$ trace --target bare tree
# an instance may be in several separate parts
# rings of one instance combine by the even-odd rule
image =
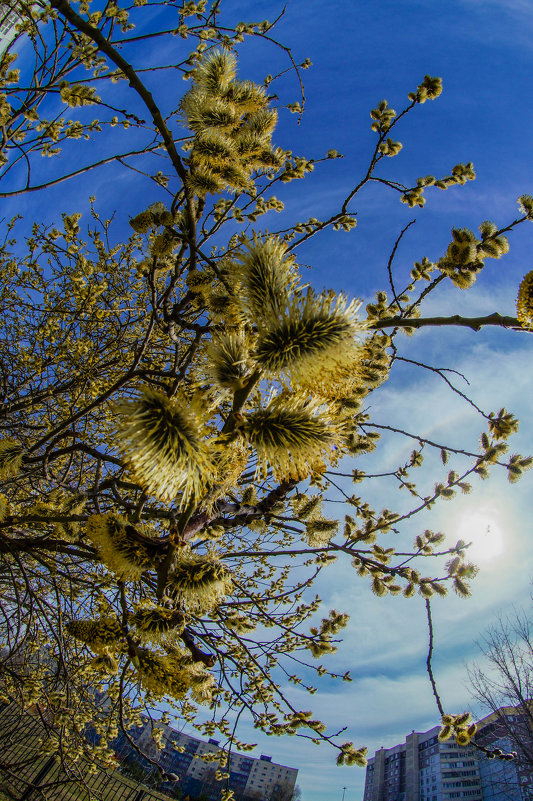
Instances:
[[[521,777],[530,785],[533,774],[533,633],[528,615],[524,612],[516,612],[513,616],[500,619],[494,626],[490,627],[479,645],[483,658],[483,665],[474,665],[469,668],[469,677],[474,696],[491,716],[486,727],[480,729],[475,739],[482,745],[498,745],[506,750],[511,749],[517,753],[514,767],[499,766],[501,791],[509,790],[509,785],[518,782]]]

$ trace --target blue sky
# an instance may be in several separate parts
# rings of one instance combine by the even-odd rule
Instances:
[[[400,230],[413,216],[417,219],[398,251],[397,268],[404,276],[417,258],[437,259],[448,245],[451,225],[475,228],[482,220],[509,221],[514,218],[516,195],[532,190],[531,159],[529,152],[532,7],[527,3],[467,2],[343,2],[331,4],[290,2],[283,22],[298,54],[311,57],[314,67],[305,74],[307,108],[299,128],[283,124],[284,145],[316,154],[334,146],[347,157],[315,171],[295,202],[303,217],[333,206],[363,169],[373,143],[368,112],[384,96],[397,111],[426,73],[443,77],[442,97],[417,109],[395,133],[405,146],[399,156],[385,165],[399,180],[445,172],[458,161],[473,161],[478,180],[455,190],[428,192],[426,207],[413,213],[392,194],[373,187],[357,201],[359,226],[354,233],[332,235],[308,246],[305,256],[313,266],[314,281],[366,297],[386,283],[385,268],[390,248]],[[424,603],[395,598],[377,599],[348,566],[335,565],[335,581],[320,588],[325,605],[351,612],[352,621],[339,652],[331,661],[340,672],[350,668],[354,681],[315,695],[313,707],[333,724],[348,724],[348,738],[368,744],[369,752],[401,742],[412,729],[425,730],[439,721],[425,669],[427,642]],[[511,487],[503,475],[475,484],[473,494],[439,506],[413,523],[408,539],[426,527],[448,533],[450,543],[469,536],[482,519],[504,537],[505,548],[496,559],[485,558],[488,545],[477,546],[481,570],[469,601],[451,597],[432,603],[436,633],[435,672],[446,710],[476,709],[468,691],[465,664],[478,656],[475,642],[498,614],[528,603],[532,571],[530,501],[532,473]],[[407,357],[457,369],[469,377],[471,398],[488,411],[505,405],[522,419],[521,432],[511,440],[511,451],[532,452],[531,360],[533,344],[529,337],[501,331],[464,332],[435,329],[402,340],[402,351]],[[403,368],[371,400],[374,420],[405,427],[442,442],[475,444],[481,423],[432,375]],[[519,280],[531,267],[531,228],[524,226],[511,237],[511,251],[503,261],[491,261],[472,290],[462,292],[448,286],[427,303],[425,314],[461,313],[468,316],[495,311],[512,314]],[[332,767],[327,753],[293,739],[269,744],[271,752],[301,768],[300,783],[306,801],[334,798],[362,799],[364,770]],[[381,472],[391,469],[409,452],[410,444],[391,438],[359,466]],[[377,505],[397,507],[398,492],[377,486],[371,491]]]
[[[529,2],[407,0],[392,2],[289,0],[275,36],[291,47],[298,62],[309,56],[314,66],[304,74],[307,110],[298,126],[296,115],[282,112],[275,142],[299,154],[318,158],[334,147],[346,158],[318,165],[313,174],[277,193],[286,203],[283,221],[327,217],[357,181],[366,166],[374,141],[368,112],[384,97],[399,111],[426,73],[443,77],[443,96],[416,109],[395,133],[404,146],[400,156],[386,161],[387,176],[413,184],[417,176],[446,174],[457,162],[474,161],[477,181],[448,191],[427,190],[427,206],[419,211],[400,204],[398,194],[373,185],[357,199],[358,226],[353,233],[327,233],[299,250],[298,259],[314,268],[308,277],[316,287],[329,286],[366,300],[386,285],[386,263],[395,238],[410,219],[417,218],[397,252],[397,275],[407,277],[415,259],[440,257],[449,243],[451,226],[476,228],[486,218],[505,225],[516,216],[516,196],[533,191],[530,145],[532,122],[531,87],[533,8]],[[420,599],[374,598],[366,581],[340,560],[318,586],[326,610],[337,607],[353,616],[338,654],[327,661],[329,669],[352,673],[353,683],[328,684],[313,698],[300,698],[298,689],[289,690],[294,701],[334,726],[348,725],[346,737],[373,750],[401,742],[412,729],[423,730],[439,722],[425,668],[427,645],[424,604]],[[426,528],[448,532],[450,544],[475,529],[477,514],[504,538],[505,548],[496,559],[479,558],[482,569],[468,601],[453,597],[433,602],[436,639],[434,666],[446,709],[456,713],[471,705],[464,664],[476,657],[475,641],[500,611],[528,603],[532,573],[530,500],[533,471],[512,487],[502,473],[488,482],[474,482],[474,492],[414,520],[405,535],[407,544]],[[533,453],[532,370],[533,338],[512,332],[431,329],[401,340],[401,352],[410,358],[461,371],[471,382],[457,384],[488,412],[506,406],[522,419],[521,431],[511,442],[511,452]],[[475,448],[483,423],[434,375],[399,365],[392,379],[371,399],[373,420],[410,429],[438,441]],[[519,281],[532,267],[533,224],[524,224],[510,235],[511,251],[502,261],[489,260],[476,285],[466,293],[447,285],[427,302],[425,314],[512,314]],[[96,194],[98,209],[116,212],[118,230],[125,230],[127,219],[147,207],[146,185],[139,186],[133,173],[117,180],[113,170],[101,170],[79,185],[62,185],[47,192],[45,208],[36,209],[36,196],[4,201],[4,216],[20,211],[29,219],[43,215],[47,221],[56,221],[60,212],[87,208],[87,195]],[[364,770],[335,767],[333,753],[299,738],[261,738],[255,730],[249,734],[273,760],[298,767],[304,801],[340,800],[346,785],[345,801],[362,799]],[[239,75],[257,80],[286,66],[281,52],[272,47],[244,45]],[[414,445],[390,436],[376,452],[356,465],[368,471],[383,472],[399,465]],[[282,3],[227,0],[222,12],[231,21],[274,19]],[[405,500],[392,484],[374,483],[365,492],[376,506],[399,509]],[[275,85],[282,103],[299,100],[297,82],[291,74]],[[169,101],[188,86],[152,83],[155,100]],[[428,459],[428,488],[446,473],[436,460]],[[148,202],[162,199],[155,188]],[[338,505],[340,516],[350,511]]]
[[[428,191],[425,209],[409,210],[394,193],[372,186],[357,199],[358,228],[350,234],[331,233],[299,250],[299,261],[312,265],[311,280],[366,299],[386,284],[386,264],[394,239],[409,220],[417,218],[398,250],[397,274],[407,276],[416,258],[437,259],[449,244],[451,226],[476,228],[485,219],[505,224],[515,218],[517,195],[532,191],[533,179],[529,149],[533,10],[529,3],[467,2],[339,2],[328,4],[291,0],[278,29],[278,38],[294,47],[295,59],[311,58],[314,67],[304,73],[306,110],[299,127],[294,116],[281,117],[277,141],[296,152],[319,157],[333,146],[346,158],[318,166],[305,183],[291,183],[284,198],[290,218],[325,217],[355,183],[366,165],[374,141],[368,112],[384,97],[398,112],[426,73],[442,77],[445,89],[439,99],[416,109],[394,135],[405,145],[400,155],[384,164],[390,176],[409,183],[421,175],[446,173],[455,163],[473,160],[478,180],[447,192]],[[349,565],[338,563],[318,588],[326,608],[339,608],[353,616],[338,653],[327,662],[330,669],[351,670],[354,682],[327,686],[311,699],[301,696],[301,708],[311,708],[334,726],[348,725],[347,738],[368,745],[369,752],[401,742],[412,729],[424,730],[438,723],[438,714],[425,671],[427,648],[425,609],[421,599],[376,598]],[[532,571],[530,505],[532,472],[511,487],[504,476],[494,474],[490,482],[475,481],[472,494],[438,506],[415,521],[405,535],[408,543],[424,528],[447,532],[449,544],[473,535],[480,522],[504,538],[504,551],[490,560],[486,541],[476,545],[481,570],[468,601],[452,596],[432,603],[436,634],[434,666],[445,709],[485,714],[474,705],[467,687],[466,664],[478,656],[475,642],[498,614],[528,603]],[[531,338],[511,332],[431,329],[401,340],[401,351],[408,357],[459,370],[469,378],[470,386],[457,382],[484,410],[508,407],[522,419],[521,430],[510,443],[511,452],[533,453]],[[399,366],[394,376],[371,400],[373,420],[403,427],[444,443],[476,445],[483,423],[433,375]],[[524,225],[511,235],[511,251],[502,261],[490,261],[475,286],[466,293],[448,286],[427,303],[425,314],[485,314],[496,310],[513,315],[518,283],[531,268],[532,227]],[[269,740],[263,746],[276,760],[300,767],[299,781],[305,801],[341,798],[344,785],[346,801],[362,799],[364,770],[334,767],[329,753],[297,738]],[[357,466],[380,473],[395,468],[414,446],[397,437],[384,440],[380,448]],[[237,17],[274,18],[275,3],[229,3]],[[392,485],[375,484],[367,491],[378,507],[398,508],[402,498]],[[241,60],[241,71],[258,79],[269,70],[267,53],[262,60],[250,49]],[[428,489],[444,472],[435,459],[428,474]],[[282,88],[291,95],[289,77]]]

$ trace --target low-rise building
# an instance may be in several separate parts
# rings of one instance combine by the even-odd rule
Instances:
[[[143,752],[156,761],[168,773],[173,773],[178,777],[182,797],[204,797],[210,801],[217,801],[226,781],[217,781],[215,775],[220,763],[213,757],[222,750],[219,740],[211,739],[205,741],[176,730],[169,725],[159,722],[154,723],[160,733],[159,748],[153,736],[153,724],[148,721],[133,734],[135,742]],[[220,770],[229,774],[229,786],[239,801],[255,800],[260,801],[291,801],[298,773],[298,769],[273,762],[271,756],[252,757],[246,754],[231,753],[228,766]],[[123,738],[118,746],[118,753],[123,758],[137,758]]]

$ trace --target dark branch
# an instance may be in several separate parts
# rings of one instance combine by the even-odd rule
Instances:
[[[503,316],[496,312],[489,315],[469,318],[456,315],[445,317],[411,318],[393,317],[380,320],[369,324],[369,329],[380,330],[386,328],[413,328],[417,329],[432,326],[461,326],[470,328],[476,332],[485,326],[496,326],[521,331],[528,331],[521,326],[517,318],[507,316]]]

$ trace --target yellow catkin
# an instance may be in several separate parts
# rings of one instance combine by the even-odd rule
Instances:
[[[103,515],[92,514],[87,520],[86,534],[97,547],[102,561],[121,578],[138,580],[145,571],[155,567],[157,551],[157,538],[153,536],[154,546],[150,548],[150,543],[140,542],[133,535],[133,529],[125,518],[115,513],[111,512]],[[144,535],[152,533],[146,527],[136,524],[136,528]]]
[[[240,430],[257,452],[259,472],[265,474],[270,466],[276,479],[281,480],[302,479],[313,473],[323,472],[328,464],[335,463],[339,458],[342,441],[342,429],[331,418],[326,407],[322,407],[320,403],[307,402],[299,399],[278,397],[265,408],[247,415]]]
[[[23,450],[21,445],[12,439],[2,439],[0,442],[0,478],[5,479],[14,477],[19,473],[22,462],[23,454]]]
[[[169,503],[181,493],[183,503],[200,494],[212,470],[208,453],[207,446],[200,433],[201,422],[186,398],[175,400],[146,387],[138,400],[124,400],[115,405],[119,416],[116,427],[117,444],[125,463],[136,480],[147,492]]]
[[[524,328],[533,328],[533,271],[529,271],[524,277],[520,284],[517,301],[517,317],[519,321]]]
[[[183,556],[169,576],[167,593],[185,603],[190,609],[206,611],[216,606],[230,590],[231,584],[230,577],[226,567],[212,555],[200,556],[189,554]]]
[[[309,290],[304,299],[293,298],[286,312],[281,315],[275,315],[260,331],[255,353],[256,361],[273,377],[289,373],[294,385],[307,385],[315,380],[320,381],[326,373],[334,381],[348,369],[356,371],[361,347],[356,338],[365,326],[355,318],[359,302],[347,303],[345,298],[328,293],[317,295]]]

